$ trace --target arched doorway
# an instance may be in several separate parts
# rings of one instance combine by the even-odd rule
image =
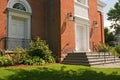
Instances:
[[[7,19],[7,32],[6,45],[6,49],[10,49],[8,50],[15,49],[16,47],[20,47],[27,48],[29,47],[29,42],[31,38],[31,19],[32,11],[30,7],[30,6],[26,0],[9,0],[7,7],[7,16],[8,14]]]

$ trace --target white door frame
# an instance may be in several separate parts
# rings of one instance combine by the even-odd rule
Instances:
[[[88,18],[84,18],[77,16],[75,16],[75,20],[74,24],[75,28],[75,52],[89,52],[90,50],[90,28],[89,25],[90,27],[89,23],[90,23]],[[77,33],[77,26],[79,26],[86,27],[86,31],[87,41],[86,39],[87,45],[87,49],[85,50],[79,50],[77,40],[77,35],[80,35],[78,34]],[[80,45],[79,44],[79,46],[80,46]]]
[[[77,24],[77,23],[75,23],[75,50],[76,52],[88,52],[89,51],[89,26],[86,25]],[[82,29],[82,30],[79,30]],[[81,34],[83,34],[81,35]],[[82,31],[83,30],[83,31]],[[80,31],[80,32],[79,32]],[[85,33],[84,33],[85,32]]]

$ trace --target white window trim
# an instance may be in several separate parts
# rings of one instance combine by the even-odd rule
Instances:
[[[99,0],[97,0],[98,5],[97,3],[98,12],[99,11],[103,13],[103,10],[106,5],[105,3]]]
[[[86,3],[84,4],[81,3],[76,0],[73,1],[78,5],[82,6],[86,8],[88,8],[88,0],[86,0]]]
[[[32,10],[29,3],[25,0],[9,0],[8,3],[7,8],[13,8],[13,6],[15,3],[19,3],[23,4],[26,8],[26,12],[32,13]]]
[[[32,12],[31,8],[29,4],[26,0],[9,0],[7,7],[7,12],[8,10],[7,17],[7,37],[9,37],[9,29],[11,25],[12,27],[11,20],[12,22],[12,17],[16,17],[15,16],[23,18],[26,20],[27,26],[26,25],[27,33],[26,31],[27,35],[25,35],[25,39],[31,39],[31,18]],[[24,11],[17,9],[13,8],[13,5],[17,3],[21,3],[22,4],[26,7],[26,11]]]
[[[11,20],[12,22],[12,17],[16,17],[14,16],[20,17],[26,19],[26,25],[27,23],[26,30],[27,28],[26,34],[28,35],[25,35],[25,39],[31,39],[31,18],[30,14],[24,13],[22,11],[18,11],[11,9],[9,9],[8,18],[8,23],[7,32],[9,33],[9,29],[11,25],[12,26],[11,22],[12,24]],[[9,34],[8,35],[7,33],[7,37],[9,37]]]

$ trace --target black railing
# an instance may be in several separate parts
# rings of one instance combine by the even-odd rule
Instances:
[[[9,50],[13,50],[17,48],[17,47],[28,48],[29,48],[30,39],[16,38],[12,38],[6,37],[1,39],[0,40],[0,48],[2,49]]]
[[[104,59],[103,65],[104,64],[106,64],[106,61],[109,61],[106,59],[111,58],[113,58],[109,60],[113,61],[110,63],[114,62],[113,63],[117,62],[116,59],[117,56],[109,52],[98,52],[99,56],[99,57],[103,57]],[[113,57],[111,57],[111,56],[112,56]]]

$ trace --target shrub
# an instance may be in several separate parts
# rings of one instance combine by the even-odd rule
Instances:
[[[101,52],[109,52],[110,48],[108,45],[102,44],[101,44],[98,49],[100,53]]]
[[[50,51],[49,48],[45,41],[41,40],[40,41],[40,37],[39,39],[38,37],[36,41],[31,41],[30,46],[31,47],[27,50],[22,48],[17,48],[13,51],[13,55],[11,57],[9,56],[10,57],[5,56],[0,58],[0,65],[7,65],[5,66],[10,65],[20,64],[35,65],[41,65],[47,63],[51,63],[55,62],[55,60],[51,53],[52,53],[51,49]]]
[[[118,56],[120,56],[120,45],[119,45],[115,47],[115,50]]]
[[[13,65],[13,62],[11,57],[7,55],[3,55],[5,56],[1,56],[0,59],[0,66],[8,66]]]
[[[33,40],[30,44],[29,55],[32,57],[37,56],[44,60],[46,60],[44,61],[50,63],[55,62],[55,60],[52,55],[51,53],[52,53],[51,49],[50,51],[49,48],[45,41],[41,40],[39,39],[41,38],[37,38],[37,40],[33,42]]]
[[[46,62],[51,63],[55,63],[55,58],[52,56],[48,56],[45,60]]]
[[[33,56],[35,57],[31,57],[25,60],[24,64],[31,65],[40,65],[45,64],[45,60],[44,60],[41,58],[37,56]]]
[[[13,51],[13,54],[12,59],[14,64],[20,64],[24,62],[24,59],[25,61],[28,56],[28,54],[26,50],[22,48],[15,48],[17,49]]]
[[[115,47],[116,52],[120,54],[120,45],[119,45]]]

